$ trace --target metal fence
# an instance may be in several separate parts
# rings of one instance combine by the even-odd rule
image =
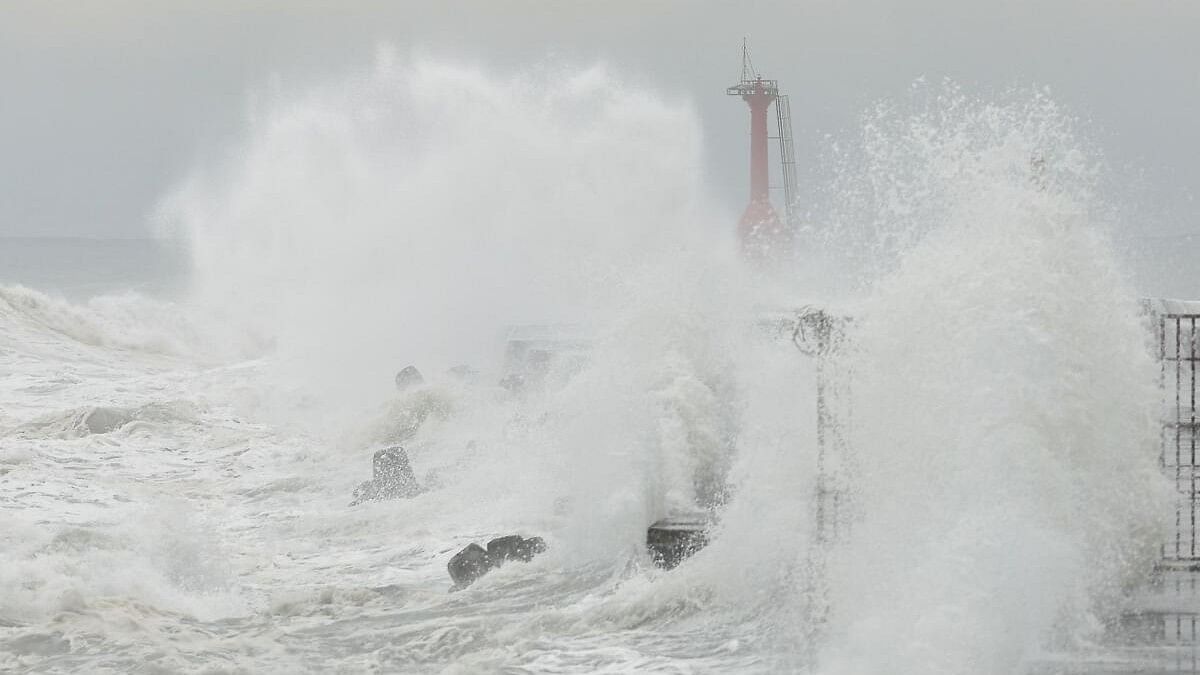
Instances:
[[[1162,548],[1162,562],[1167,567],[1200,570],[1200,541],[1197,537],[1197,522],[1200,509],[1200,466],[1198,462],[1197,369],[1200,353],[1200,302],[1153,300],[1146,303],[1156,323],[1163,395],[1163,411],[1160,461],[1164,471],[1172,478],[1177,492],[1173,534]]]
[[[1163,470],[1174,482],[1176,493],[1173,533],[1162,546],[1161,566],[1172,570],[1200,572],[1200,417],[1197,407],[1197,383],[1200,366],[1200,302],[1149,298],[1142,303],[1157,337],[1163,398],[1160,460]],[[850,457],[842,431],[850,416],[846,373],[842,372],[836,357],[845,340],[846,319],[812,307],[804,307],[780,324],[789,326],[795,346],[816,360],[818,459],[817,532],[820,540],[836,539],[846,517],[845,491],[846,463]],[[1189,633],[1196,627],[1189,624]]]

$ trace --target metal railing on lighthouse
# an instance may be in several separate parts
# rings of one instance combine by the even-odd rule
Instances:
[[[794,147],[792,137],[790,102],[787,96],[781,94],[777,80],[765,79],[755,71],[745,41],[743,41],[741,77],[738,83],[726,89],[726,95],[739,97],[748,104],[750,111],[750,179],[749,202],[739,222],[738,230],[744,254],[751,258],[774,257],[790,249],[796,219],[797,179]],[[782,186],[772,186],[769,153],[769,140],[777,140]],[[780,218],[771,203],[770,191],[781,187],[783,191],[784,219]],[[774,104],[775,134],[770,134],[768,110]]]

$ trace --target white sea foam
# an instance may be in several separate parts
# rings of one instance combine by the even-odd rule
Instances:
[[[816,394],[812,359],[753,327],[762,306],[846,290],[758,278],[737,267],[726,225],[735,220],[704,198],[699,122],[689,106],[628,85],[601,68],[499,77],[477,69],[384,55],[370,71],[268,104],[224,164],[202,168],[164,202],[163,217],[185,232],[195,257],[194,298],[180,305],[128,296],[73,305],[27,289],[0,288],[2,482],[13,490],[0,505],[0,667],[121,672],[150,661],[167,672],[205,669],[624,672],[1018,672],[1032,653],[1086,637],[1147,565],[1156,541],[1162,487],[1154,461],[1154,373],[1134,301],[1104,236],[1091,224],[1093,166],[1063,113],[1038,94],[987,105],[951,92],[916,114],[879,113],[833,187],[824,263],[841,259],[867,293],[836,311],[853,315],[837,368],[842,430],[852,450],[839,466],[854,510],[848,533],[827,551],[815,545]],[[595,326],[588,356],[519,395],[494,384],[505,325],[570,321]],[[669,574],[652,568],[641,546],[649,521],[712,496],[723,503],[712,544]],[[448,594],[445,561],[464,544],[514,532],[546,536],[551,550],[527,565],[506,565],[460,593]],[[378,442],[403,441],[419,477],[434,488],[410,500],[348,505]],[[410,362],[425,370],[427,386],[393,392],[391,374]],[[96,433],[81,417],[99,408],[128,414]],[[443,373],[465,361],[483,370],[476,383]],[[1031,176],[1029,158],[1040,152],[1047,168]],[[725,478],[727,494],[711,494],[715,476]]]

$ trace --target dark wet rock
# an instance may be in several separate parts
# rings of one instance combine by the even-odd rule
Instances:
[[[418,369],[414,365],[409,365],[398,372],[395,377],[395,384],[398,390],[405,390],[424,383],[424,378]]]
[[[533,537],[526,539],[527,550],[533,551],[530,557],[537,554],[544,553],[548,548],[543,538],[539,537]]]
[[[416,487],[416,480],[408,459],[407,455],[401,446],[391,446],[373,453],[373,480],[383,484],[391,489],[406,490]]]
[[[353,499],[350,505],[355,506],[364,502],[373,501],[379,501],[396,498],[386,494],[379,484],[374,481],[364,481],[357,486],[353,492]]]
[[[523,542],[523,538],[518,535],[509,535],[496,538],[488,542],[487,547],[487,551],[490,556],[498,560],[505,560],[516,557],[516,552]]]
[[[365,501],[370,501],[413,497],[421,493],[422,489],[415,476],[405,452],[401,446],[390,446],[376,452],[373,457],[373,479],[359,485],[354,492],[354,499],[351,505],[355,505]]]
[[[671,569],[677,566],[685,559],[708,544],[709,521],[701,514],[689,514],[665,518],[654,523],[647,529],[647,547],[656,565],[665,569]]]
[[[496,565],[487,552],[477,544],[472,543],[450,559],[447,567],[449,574],[455,585],[453,590],[464,588],[469,585],[492,569]]]
[[[492,569],[502,566],[505,562],[513,560],[528,562],[536,555],[544,552],[547,548],[543,539],[539,537],[523,538],[518,535],[510,535],[492,539],[485,549],[473,543],[454,556],[448,564],[448,570],[455,585],[451,590],[460,590],[469,585]]]
[[[528,562],[537,554],[545,551],[546,547],[543,539],[539,537],[534,537],[526,539],[518,535],[509,535],[491,540],[487,545],[487,552],[498,564],[511,560],[517,560]]]

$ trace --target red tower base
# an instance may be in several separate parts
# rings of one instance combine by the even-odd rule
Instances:
[[[782,222],[768,200],[754,200],[748,205],[739,222],[738,231],[743,255],[749,259],[760,260],[781,257],[789,251],[792,243],[789,231]]]

